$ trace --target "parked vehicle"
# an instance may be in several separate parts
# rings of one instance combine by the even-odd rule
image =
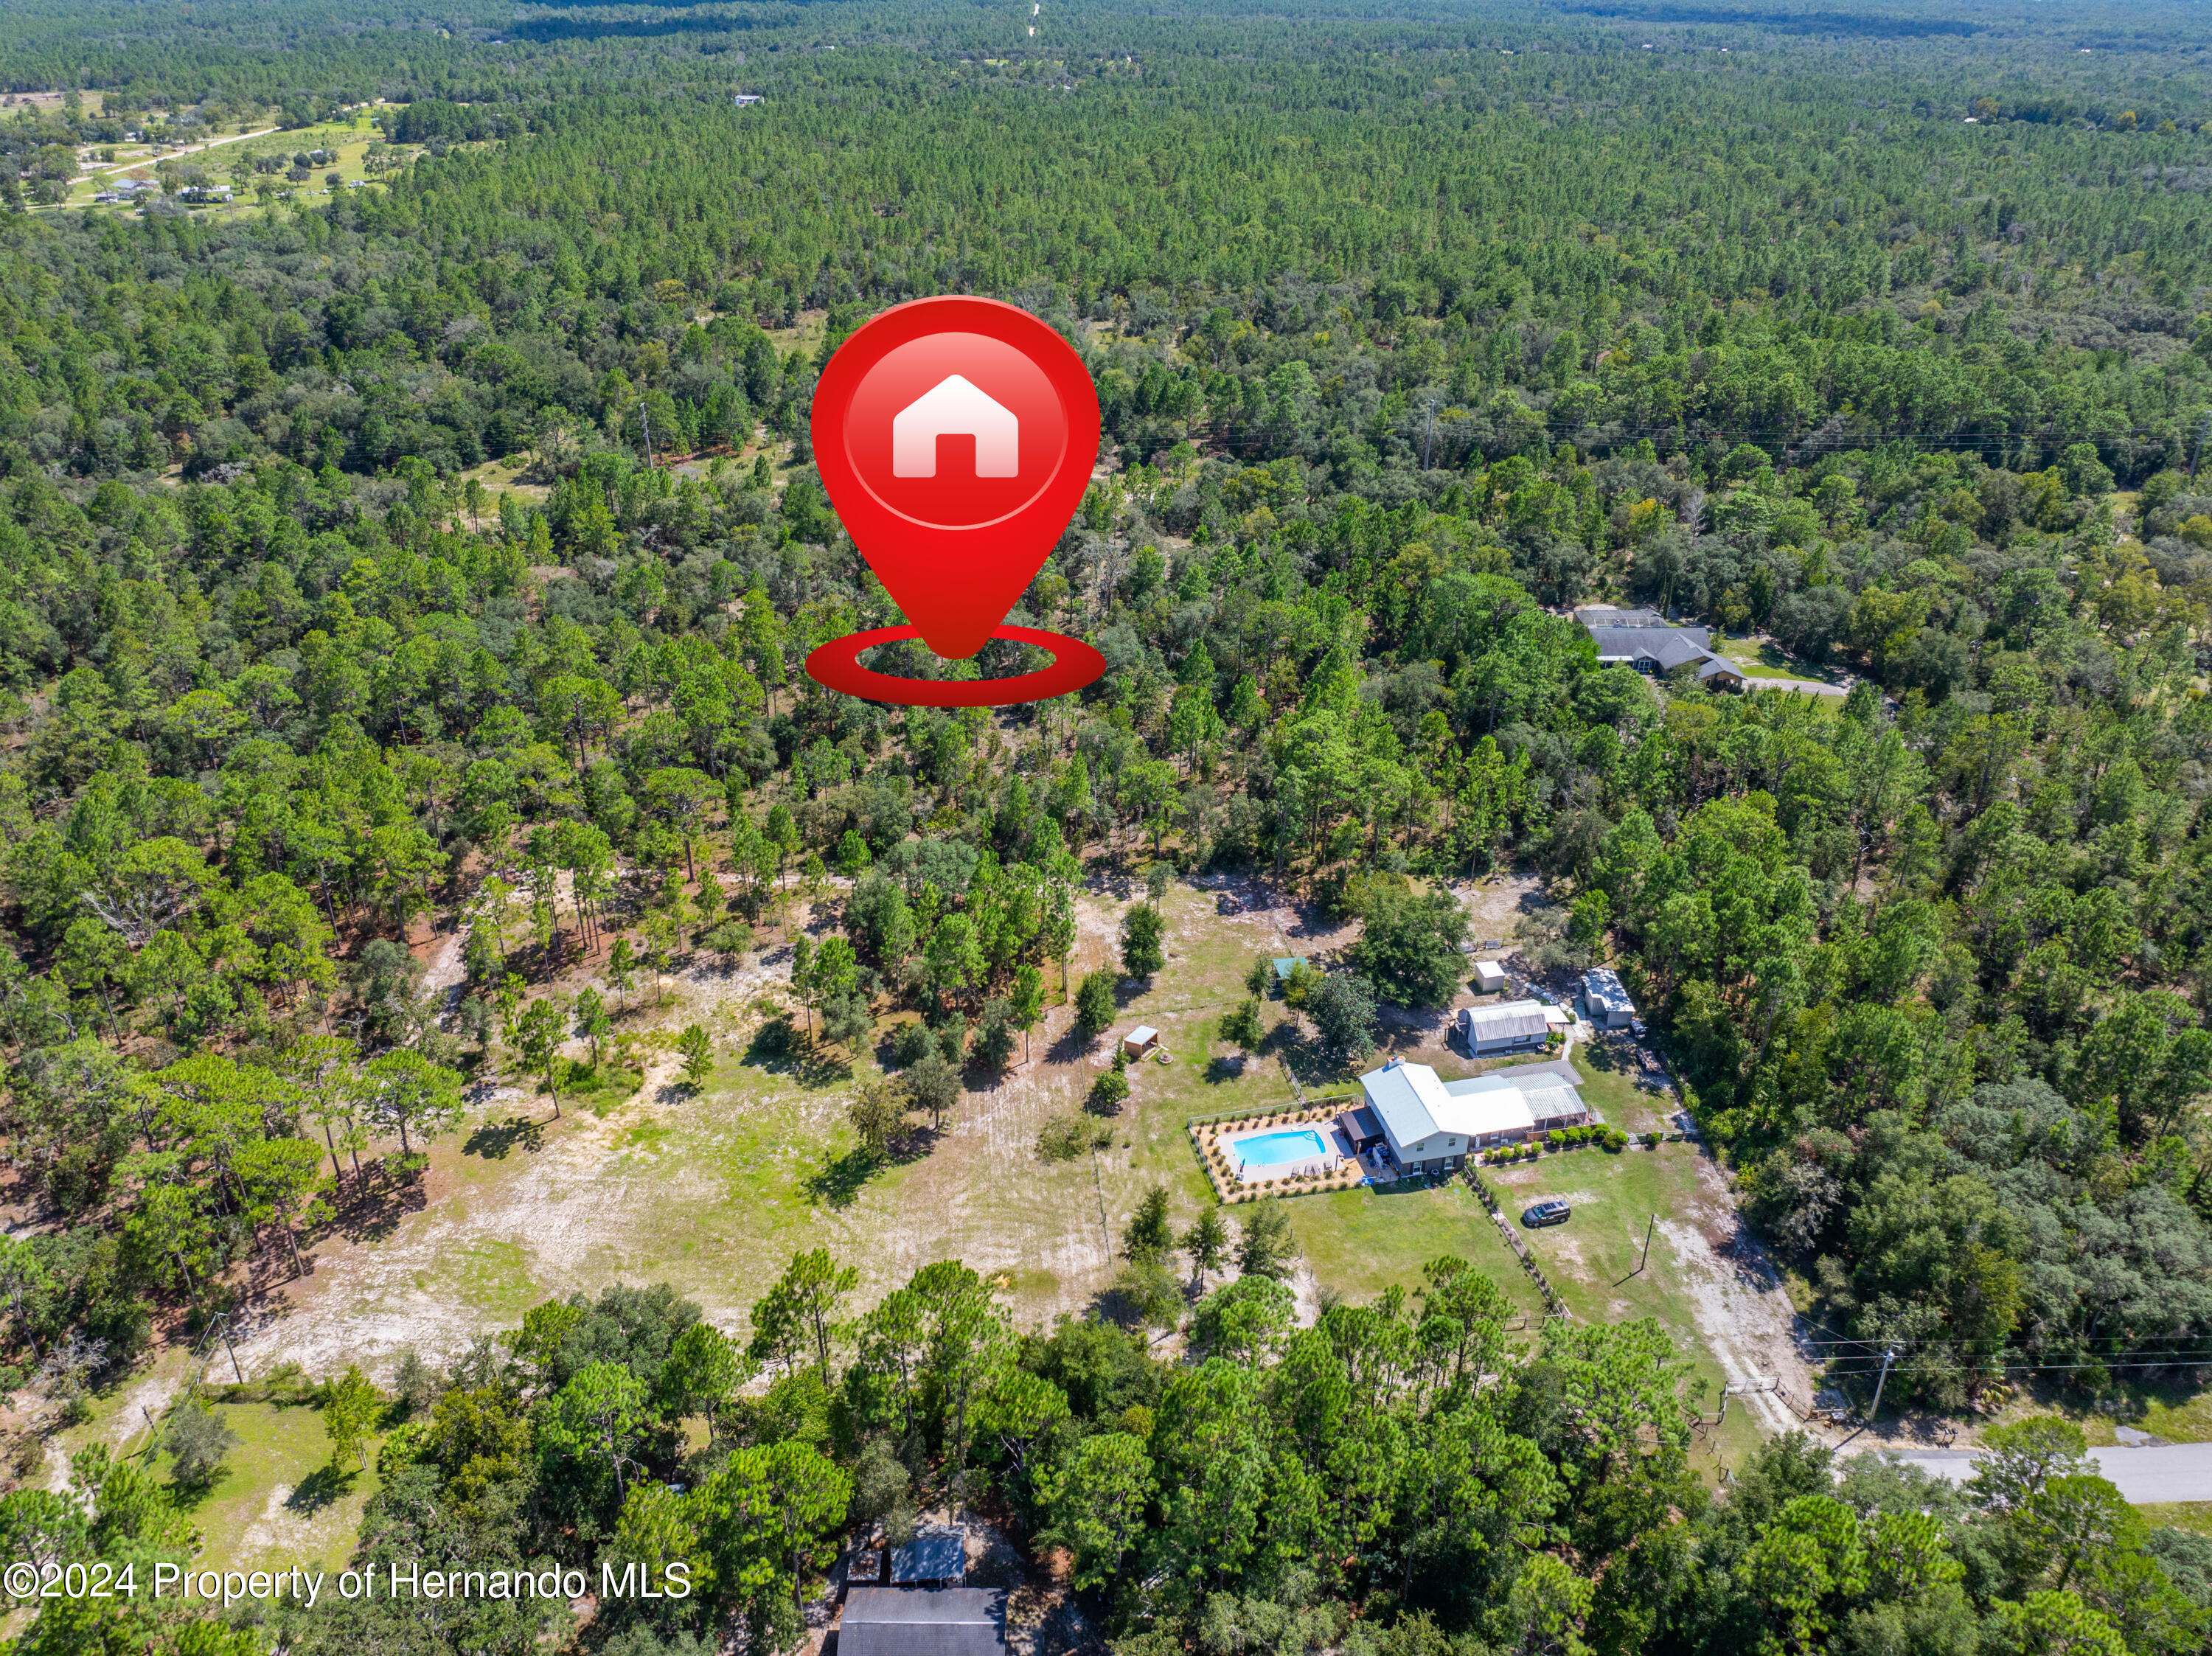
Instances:
[[[1554,1198],[1540,1200],[1526,1210],[1522,1216],[1524,1225],[1532,1228],[1565,1223],[1571,1216],[1571,1205],[1565,1199]]]

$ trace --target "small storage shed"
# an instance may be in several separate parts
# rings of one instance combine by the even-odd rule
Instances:
[[[1478,961],[1474,967],[1474,980],[1476,992],[1486,994],[1503,992],[1506,986],[1506,975],[1501,965],[1494,960]]]
[[[1124,1055],[1132,1061],[1140,1060],[1158,1048],[1159,1042],[1158,1032],[1150,1026],[1140,1025],[1134,1028],[1121,1039],[1121,1050]]]
[[[927,1526],[918,1528],[912,1541],[893,1552],[891,1576],[893,1586],[959,1586],[964,1580],[966,1531],[964,1526]]]

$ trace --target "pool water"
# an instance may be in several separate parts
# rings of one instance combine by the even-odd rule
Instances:
[[[1319,1132],[1309,1129],[1274,1132],[1234,1141],[1233,1147],[1242,1167],[1273,1167],[1322,1157],[1327,1151]]]

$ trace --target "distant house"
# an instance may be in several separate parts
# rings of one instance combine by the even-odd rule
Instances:
[[[1551,1027],[1541,1003],[1526,999],[1491,1006],[1461,1008],[1455,1022],[1469,1056],[1484,1056],[1541,1046],[1547,1043]]]
[[[894,1550],[891,1561],[891,1580],[894,1586],[958,1586],[964,1581],[966,1529],[964,1526],[921,1526],[908,1544]]]
[[[1122,1053],[1132,1061],[1139,1060],[1158,1049],[1159,1043],[1159,1033],[1151,1026],[1139,1025],[1121,1039]]]
[[[1599,1028],[1627,1027],[1637,1016],[1636,1008],[1616,973],[1613,968],[1596,968],[1583,974],[1583,996],[1590,1021]]]
[[[1405,1172],[1437,1172],[1458,1168],[1470,1154],[1499,1144],[1521,1142],[1557,1127],[1580,1125],[1594,1119],[1579,1093],[1580,1077],[1566,1065],[1527,1065],[1459,1081],[1443,1082],[1430,1066],[1395,1059],[1360,1077],[1364,1101],[1364,1113],[1379,1124],[1391,1159]]]
[[[836,1647],[838,1656],[1005,1656],[1005,1593],[991,1589],[950,1588],[932,1591],[857,1586],[848,1592],[841,1618]]]
[[[764,94],[733,94],[732,103],[738,107],[745,107],[763,101]]]
[[[1627,665],[1642,673],[1656,676],[1693,666],[1698,682],[1741,688],[1745,676],[1737,664],[1711,649],[1709,629],[1700,627],[1676,627],[1649,610],[1619,610],[1606,606],[1589,606],[1575,612],[1595,644],[1600,665]]]
[[[1503,992],[1506,986],[1506,975],[1501,965],[1494,961],[1480,961],[1474,965],[1474,984],[1477,992],[1487,994]]]

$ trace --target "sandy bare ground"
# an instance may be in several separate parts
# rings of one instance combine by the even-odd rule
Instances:
[[[731,973],[698,965],[665,980],[665,1005],[656,1010],[647,984],[633,1028],[660,1036],[637,1095],[602,1119],[573,1110],[555,1124],[549,1101],[517,1085],[484,1088],[462,1131],[521,1117],[542,1124],[543,1140],[495,1168],[438,1149],[415,1210],[377,1232],[319,1243],[312,1276],[268,1297],[246,1322],[238,1349],[249,1375],[289,1361],[321,1377],[355,1363],[385,1379],[410,1349],[437,1362],[458,1356],[476,1338],[515,1325],[522,1304],[511,1299],[491,1309],[455,1291],[456,1261],[495,1259],[513,1276],[523,1300],[669,1279],[717,1325],[734,1331],[794,1247],[824,1247],[862,1272],[855,1303],[868,1305],[932,1260],[956,1255],[986,1276],[1002,1278],[1024,1322],[1084,1307],[1117,1268],[1115,1240],[1139,1191],[1129,1153],[1117,1144],[1047,1180],[1035,1177],[1038,1132],[1079,1099],[1099,1055],[1066,1046],[1073,1007],[1052,1007],[1031,1040],[1036,1060],[964,1096],[955,1120],[924,1159],[903,1169],[895,1198],[869,1190],[850,1205],[794,1204],[788,1190],[804,1155],[837,1131],[850,1089],[811,1089],[797,1083],[695,1100],[678,1083],[679,1060],[664,1037],[694,1019],[706,1025],[725,1064],[788,989],[789,951],[779,948]],[[1079,902],[1075,975],[1110,956],[1121,906],[1100,895]],[[770,1115],[781,1125],[776,1166],[732,1173],[717,1147]],[[441,989],[459,980],[459,937],[439,937],[429,945],[426,986]],[[781,1214],[772,1248],[751,1240],[747,1205]]]
[[[1660,1221],[1657,1230],[1674,1249],[1698,1331],[1732,1387],[1778,1380],[1785,1393],[1809,1404],[1815,1386],[1798,1338],[1796,1312],[1767,1252],[1736,1210],[1722,1173],[1708,1155],[1700,1158],[1698,1204],[1692,1213]],[[1798,1415],[1771,1391],[1753,1391],[1741,1395],[1739,1406],[1748,1406],[1766,1430],[1782,1433],[1804,1426]]]

